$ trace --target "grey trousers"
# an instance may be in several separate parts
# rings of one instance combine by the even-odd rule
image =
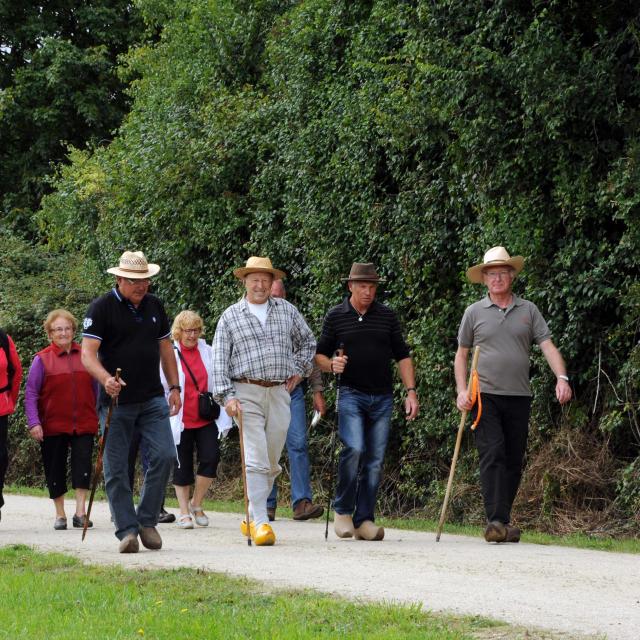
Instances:
[[[267,514],[267,499],[270,493],[275,479],[282,471],[279,463],[285,442],[290,421],[290,404],[291,398],[284,385],[267,388],[254,384],[234,382],[236,397],[240,402],[242,410],[245,458],[247,477],[247,489],[249,504],[249,518],[258,526],[269,521]]]

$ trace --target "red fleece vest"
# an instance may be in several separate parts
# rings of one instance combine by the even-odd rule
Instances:
[[[99,425],[96,411],[96,401],[92,379],[81,363],[80,345],[73,343],[70,353],[63,352],[53,344],[38,353],[44,367],[45,375],[38,402],[38,410],[45,436],[64,434],[95,434]]]

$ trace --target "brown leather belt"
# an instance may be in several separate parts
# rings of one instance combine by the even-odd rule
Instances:
[[[252,379],[244,377],[242,378],[234,379],[231,381],[236,382],[258,385],[259,386],[268,388],[282,385],[285,381],[268,381],[266,380]]]

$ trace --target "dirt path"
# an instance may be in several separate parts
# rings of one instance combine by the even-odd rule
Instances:
[[[432,534],[388,529],[381,544],[336,539],[331,530],[328,544],[324,540],[324,523],[280,520],[273,524],[279,541],[271,548],[248,547],[238,530],[240,518],[237,514],[210,514],[212,526],[188,531],[179,530],[173,525],[159,525],[165,548],[158,552],[143,551],[134,555],[119,555],[106,503],[95,503],[93,518],[95,525],[82,544],[80,530],[53,531],[53,507],[48,499],[8,495],[0,524],[0,547],[16,543],[68,553],[93,563],[119,564],[131,568],[152,568],[189,566],[239,576],[247,576],[280,587],[308,587],[353,598],[422,603],[425,609],[486,616],[529,628],[541,628],[583,635],[592,634],[612,640],[637,640],[640,636],[640,556],[528,544],[490,545],[479,539],[444,534],[438,544]],[[68,517],[74,512],[71,501],[67,505]]]

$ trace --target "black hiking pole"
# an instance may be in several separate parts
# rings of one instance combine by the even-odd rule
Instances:
[[[339,398],[341,374],[336,374],[336,389],[335,412],[335,425],[332,432],[331,445],[331,456],[330,460],[333,461],[336,453],[336,433],[339,428]],[[335,490],[335,485],[338,468],[338,463],[337,460],[334,464],[333,474],[330,479],[330,490],[327,497],[326,526],[325,527],[325,541],[328,540],[329,514],[331,506],[331,498]],[[340,343],[335,355],[340,357],[344,355],[344,343]]]

